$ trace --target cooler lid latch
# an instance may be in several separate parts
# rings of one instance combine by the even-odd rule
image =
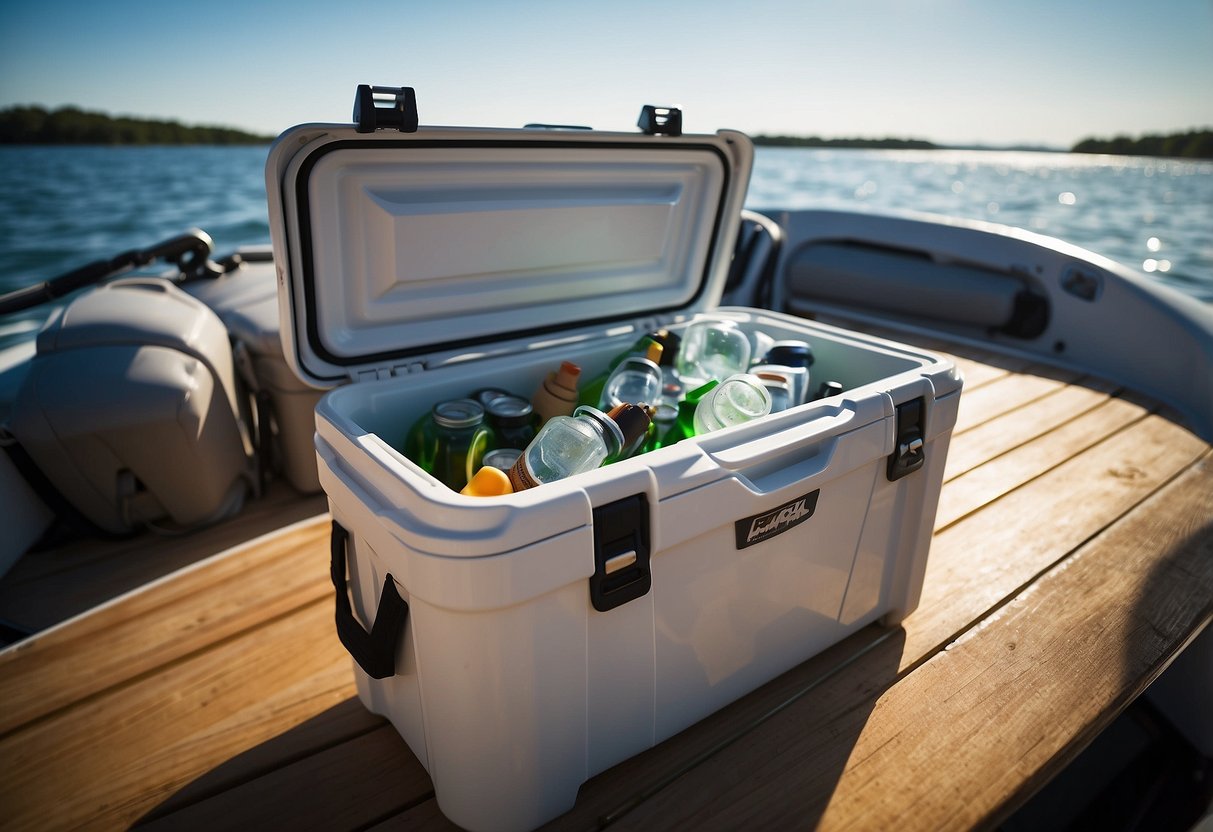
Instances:
[[[358,85],[353,112],[353,118],[358,133],[371,133],[378,129],[394,129],[404,133],[414,133],[418,131],[419,120],[414,87],[395,87],[365,85]]]
[[[921,468],[925,462],[924,426],[925,402],[923,396],[895,406],[895,439],[894,450],[888,459],[887,470],[888,481],[895,481]]]
[[[652,105],[644,105],[637,124],[640,129],[647,135],[666,135],[676,137],[682,135],[682,113],[680,109],[669,107],[660,107]]]
[[[647,594],[651,587],[649,513],[646,496],[638,494],[593,509],[593,523],[595,571],[589,580],[591,603],[596,610],[604,612]]]

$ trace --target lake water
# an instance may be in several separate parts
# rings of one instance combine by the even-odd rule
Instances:
[[[753,209],[826,208],[889,213],[912,211],[999,222],[1064,239],[1130,266],[1201,299],[1213,302],[1213,163],[1140,158],[1006,151],[918,151],[758,148],[747,205]],[[269,242],[263,170],[267,147],[0,147],[0,293],[61,274],[83,264],[166,239],[194,226],[213,236],[219,256],[241,245]],[[0,345],[30,336],[40,323],[39,313],[0,319]]]

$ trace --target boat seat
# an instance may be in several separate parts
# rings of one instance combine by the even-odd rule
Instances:
[[[922,319],[994,329],[1022,337],[1033,337],[1043,330],[1047,314],[1044,298],[1033,293],[1025,278],[969,264],[935,261],[927,253],[840,240],[816,242],[802,247],[790,255],[786,268],[786,283],[788,295],[800,302],[821,302],[888,314],[900,318]]]

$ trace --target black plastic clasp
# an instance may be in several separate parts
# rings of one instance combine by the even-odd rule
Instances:
[[[365,85],[358,85],[353,112],[353,117],[358,133],[371,133],[378,129],[394,129],[406,133],[415,133],[418,129],[419,119],[414,88],[408,87],[388,87]],[[387,102],[386,106],[379,106],[376,102]]]
[[[896,406],[895,427],[896,434],[894,450],[888,459],[887,468],[887,477],[889,481],[895,481],[921,468],[925,462],[924,430],[925,412],[925,401],[923,396]]]
[[[647,499],[644,494],[638,494],[593,509],[594,555],[595,571],[589,580],[591,602],[595,610],[605,612],[647,594],[651,588],[649,515]]]
[[[646,135],[666,135],[676,137],[682,135],[682,112],[679,108],[665,107],[659,107],[652,105],[645,105],[642,109],[637,125]]]
[[[350,533],[334,520],[332,526],[330,572],[336,595],[336,629],[341,643],[367,675],[375,679],[388,678],[396,674],[395,659],[398,644],[408,617],[408,604],[398,593],[391,573],[386,575],[373,625],[369,634],[354,616],[347,589],[346,570],[348,539]]]

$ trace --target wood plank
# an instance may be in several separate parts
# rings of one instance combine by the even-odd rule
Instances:
[[[231,791],[247,783],[293,763],[383,728],[386,720],[369,712],[357,698],[349,698],[290,729],[225,761],[175,792],[140,819],[141,824],[156,820]],[[408,764],[402,757],[399,763]]]
[[[989,419],[966,432],[963,440],[951,443],[943,481],[948,482],[983,463],[1046,434],[1102,404],[1118,391],[1116,386],[1085,378],[1033,401],[1028,412],[1020,408]]]
[[[1107,399],[1102,404],[1030,442],[972,469],[951,481],[941,494],[934,528],[939,531],[1024,483],[1028,482],[1129,425],[1145,417],[1146,413],[1140,406],[1120,399]]]
[[[808,699],[752,733],[714,762],[624,817],[618,828],[701,828],[705,829],[811,827],[826,829],[964,829],[996,822],[1040,786],[1153,680],[1181,648],[1213,618],[1213,468],[1207,456],[1136,511],[1091,542],[868,705],[859,703],[823,722]],[[846,761],[838,778],[820,779],[822,747],[836,746],[842,736]],[[707,780],[713,785],[692,801],[679,802]]]
[[[384,723],[375,730],[275,769],[215,796],[141,826],[153,830],[236,828],[253,829],[280,828],[321,830],[362,828],[386,815],[395,814],[433,793],[429,777],[394,728]]]
[[[1028,371],[1003,377],[974,390],[962,390],[957,420],[953,430],[953,436],[959,435],[993,418],[1016,410],[1060,389],[1079,378],[1079,374],[1033,364]]]
[[[0,711],[0,736],[67,705],[78,702],[299,607],[331,595],[327,543],[330,525],[324,517],[296,525],[274,535],[250,542],[218,559],[147,587],[65,627],[50,630],[0,652],[0,698],[7,706]]]
[[[290,730],[355,695],[350,660],[333,633],[331,600],[326,598],[126,683],[6,736],[0,743],[4,772],[0,780],[0,805],[5,806],[7,826],[14,829],[79,826],[86,823],[102,826],[128,825],[195,779],[235,757]],[[101,638],[95,649],[107,650]]]
[[[255,537],[280,529],[294,522],[322,514],[328,508],[324,495],[301,496],[283,484],[278,484],[261,499],[249,502],[239,515],[214,526],[174,538],[147,532],[129,539],[83,539],[52,550],[26,553],[0,581],[0,619],[29,632],[41,631],[182,568],[225,551]]]
[[[1022,587],[1128,512],[1199,458],[1209,446],[1182,428],[1152,414],[1017,488],[934,536],[919,608],[902,624],[906,632],[906,656],[901,667],[909,667]]]

